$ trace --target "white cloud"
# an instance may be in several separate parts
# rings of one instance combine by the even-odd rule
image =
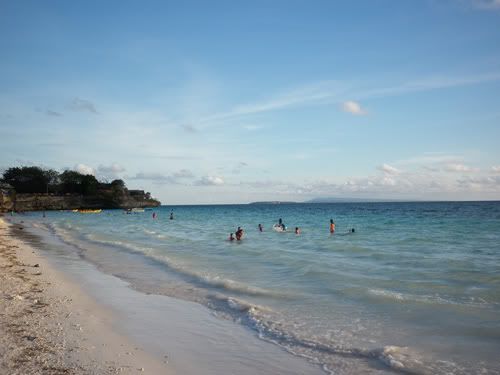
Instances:
[[[377,168],[382,171],[386,174],[392,175],[401,173],[402,172],[398,169],[385,163],[381,166]]]
[[[125,168],[116,163],[114,163],[108,166],[102,165],[98,165],[97,172],[98,174],[100,179],[109,180],[111,180],[119,178],[119,175],[125,171]]]
[[[492,166],[491,169],[492,172],[495,173],[500,173],[500,166]]]
[[[220,177],[216,176],[203,176],[201,179],[195,182],[195,185],[202,186],[219,186],[224,184],[224,180]]]
[[[360,106],[360,104],[354,101],[345,101],[342,105],[342,107],[343,111],[356,115],[366,115],[367,112]]]
[[[445,169],[449,172],[459,172],[464,173],[477,172],[478,170],[479,169],[469,167],[469,166],[462,164],[455,163],[451,164],[448,164]]]
[[[78,172],[85,175],[95,175],[95,172],[93,168],[84,164],[80,164],[82,163],[75,165],[73,169],[77,172]]]

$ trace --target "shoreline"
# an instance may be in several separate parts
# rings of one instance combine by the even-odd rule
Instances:
[[[96,303],[80,286],[70,280],[52,266],[40,251],[19,238],[15,232],[23,230],[22,225],[9,223],[0,217],[0,292],[2,296],[0,304],[0,372],[12,374],[91,374],[95,373],[108,374],[122,373],[127,374],[147,373],[152,374],[173,374],[167,363],[151,356],[136,344],[117,332],[112,328],[113,312]]]
[[[0,278],[0,293],[10,296],[25,294],[22,300],[5,299],[6,304],[0,307],[0,316],[4,315],[6,324],[26,325],[21,333],[5,335],[0,324],[1,344],[8,349],[5,353],[0,351],[0,373],[19,374],[47,373],[52,374],[117,374],[200,374],[213,375],[227,373],[237,373],[243,375],[263,374],[274,375],[324,374],[329,373],[316,361],[292,354],[278,345],[260,338],[255,333],[233,321],[221,318],[200,304],[166,296],[137,291],[127,282],[114,275],[104,272],[69,249],[63,250],[66,244],[57,244],[54,237],[40,237],[28,221],[11,222],[0,217],[0,242],[5,245],[0,246],[0,267],[4,266],[5,251],[17,262],[13,274],[20,272],[29,279],[23,279],[18,288],[7,288]],[[59,363],[60,370],[40,370],[43,359],[33,354],[23,361],[16,361],[14,353],[44,340],[53,349],[45,363]],[[22,302],[33,304],[35,299],[48,304],[39,310],[40,319],[33,315],[26,317],[20,307],[18,315],[5,313]],[[32,279],[38,282],[40,297],[25,293]],[[41,340],[26,343],[23,337],[38,329]]]

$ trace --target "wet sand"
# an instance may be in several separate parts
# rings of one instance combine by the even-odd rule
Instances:
[[[115,319],[113,312],[96,303],[76,284],[72,282],[50,265],[37,249],[20,240],[18,236],[24,229],[22,224],[10,224],[0,219],[0,374],[135,374],[139,373],[160,374],[171,374],[167,359],[162,360],[149,355],[142,348],[114,330],[112,323]]]

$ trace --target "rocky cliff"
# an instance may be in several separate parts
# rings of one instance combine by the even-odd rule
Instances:
[[[0,182],[0,212],[3,212],[10,211],[14,209],[15,199],[16,195],[14,190],[10,185],[6,184]]]
[[[139,191],[128,191],[126,188],[119,192],[113,191],[101,191],[97,195],[89,196],[70,194],[64,195],[42,194],[17,194],[12,190],[1,189],[0,194],[0,212],[4,212],[13,210],[18,211],[57,210],[109,208],[120,208],[124,209],[138,207],[142,208],[147,207],[155,207],[160,205],[159,201],[152,198],[146,193]]]

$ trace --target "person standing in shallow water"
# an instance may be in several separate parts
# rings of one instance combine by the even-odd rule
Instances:
[[[279,225],[282,229],[284,231],[286,230],[286,226],[284,224],[281,217],[280,219],[279,217],[278,225],[279,223]]]
[[[260,232],[263,232],[263,228],[262,224],[258,224],[258,228]]]
[[[335,230],[335,224],[333,220],[334,219],[330,219],[330,233],[333,234],[334,234]]]
[[[236,240],[240,241],[242,239],[243,233],[243,229],[240,227],[239,226],[236,232],[235,231],[236,239]]]
[[[174,216],[173,211],[171,211],[170,216],[170,220],[174,220]]]

